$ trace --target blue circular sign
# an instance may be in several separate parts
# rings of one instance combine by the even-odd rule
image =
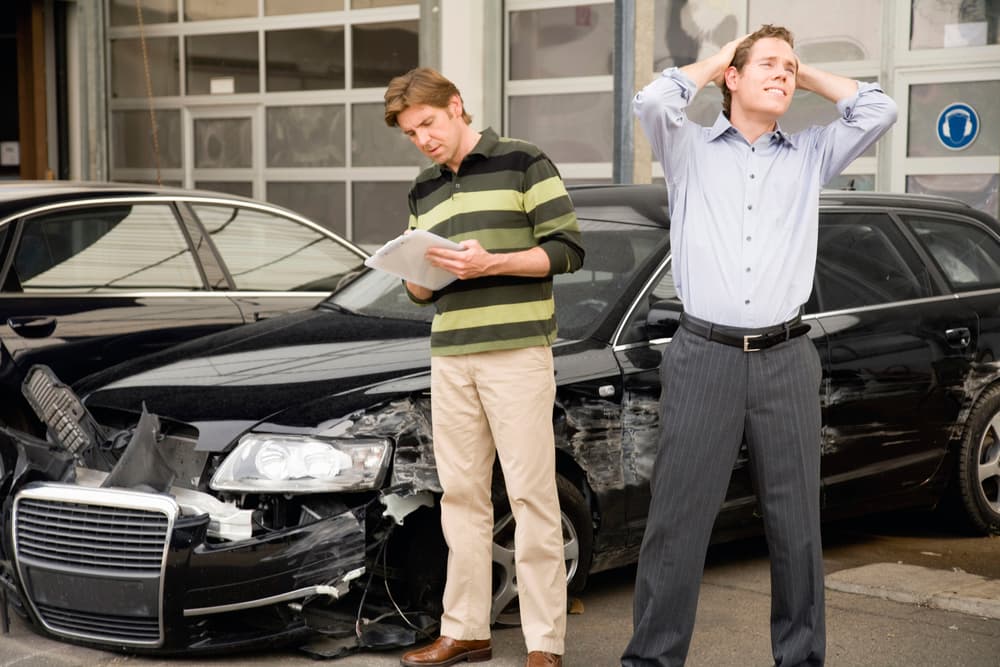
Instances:
[[[962,103],[953,103],[942,110],[937,120],[937,133],[939,141],[947,148],[951,150],[963,150],[973,143],[978,135],[980,128],[979,118],[975,110],[969,105]]]

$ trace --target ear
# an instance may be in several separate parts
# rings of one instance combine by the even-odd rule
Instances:
[[[739,77],[739,72],[735,66],[729,66],[724,73],[724,81],[728,88],[732,91],[736,90]]]
[[[461,117],[463,112],[463,104],[459,95],[452,95],[448,103],[448,110],[452,117]]]

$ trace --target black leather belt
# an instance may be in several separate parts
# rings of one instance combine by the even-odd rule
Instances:
[[[811,326],[801,322],[801,318],[797,317],[785,323],[760,329],[747,329],[714,324],[686,314],[681,314],[680,325],[692,333],[708,340],[739,348],[746,352],[760,351],[804,334],[810,330]]]

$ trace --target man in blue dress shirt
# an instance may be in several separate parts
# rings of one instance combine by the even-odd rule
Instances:
[[[811,291],[815,266],[820,189],[885,133],[896,119],[896,104],[875,84],[855,81],[802,64],[793,50],[793,38],[786,28],[768,25],[725,46],[715,55],[686,67],[669,69],[635,96],[634,109],[664,170],[669,196],[673,277],[685,309],[679,330],[666,350],[661,365],[661,437],[651,481],[652,499],[638,566],[634,605],[634,633],[622,657],[622,666],[683,665],[690,643],[707,545],[741,442],[746,441],[770,553],[772,590],[771,641],[775,665],[821,665],[825,657],[824,586],[820,525],[820,359],[798,316]],[[778,125],[797,88],[812,91],[836,104],[841,117],[827,125],[788,135]],[[697,92],[711,81],[724,90],[723,109],[712,127],[702,127],[688,120],[685,111]]]

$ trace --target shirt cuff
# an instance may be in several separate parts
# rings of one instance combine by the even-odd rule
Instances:
[[[855,94],[837,102],[836,106],[842,118],[847,118],[851,117],[858,102],[861,97],[869,92],[874,91],[884,94],[880,86],[877,82],[869,82],[857,81],[858,89]]]

